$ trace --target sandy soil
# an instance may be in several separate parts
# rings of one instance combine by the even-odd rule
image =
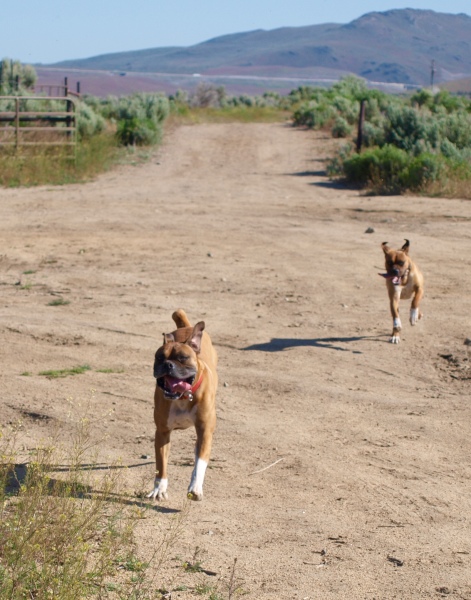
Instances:
[[[86,185],[1,190],[0,312],[1,348],[1,424],[24,422],[18,438],[24,455],[58,429],[66,440],[82,413],[92,418],[91,431],[107,461],[123,460],[130,490],[153,489],[153,356],[164,332],[173,330],[172,311],[182,306],[194,322],[204,319],[220,357],[217,430],[202,503],[185,502],[195,435],[191,430],[174,433],[170,467],[169,501],[148,511],[137,532],[140,550],[148,554],[157,544],[162,532],[182,515],[184,530],[173,546],[155,587],[173,589],[172,599],[200,598],[194,587],[203,582],[228,599],[228,578],[237,557],[236,576],[247,599],[471,599],[470,372],[464,339],[471,336],[471,204],[465,201],[409,197],[370,197],[328,182],[324,160],[334,143],[320,134],[293,129],[285,124],[221,124],[180,127],[167,135],[165,144],[148,164],[123,166]],[[410,238],[412,255],[426,276],[425,317],[414,329],[406,322],[400,346],[388,343],[391,326],[385,284],[377,273],[384,269],[381,242],[400,245]],[[61,379],[47,379],[38,372],[89,364],[90,372]],[[181,564],[196,558],[209,573],[186,573]],[[58,297],[70,302],[61,306],[48,305]]]

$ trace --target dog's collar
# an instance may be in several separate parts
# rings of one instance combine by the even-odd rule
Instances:
[[[193,401],[194,395],[194,393],[198,390],[202,383],[204,376],[204,371],[203,369],[199,378],[189,391],[183,393],[180,397],[190,401],[190,402]]]
[[[191,390],[191,394],[193,394],[198,390],[202,383],[204,375],[204,371],[203,370],[199,378],[196,383],[192,386]]]

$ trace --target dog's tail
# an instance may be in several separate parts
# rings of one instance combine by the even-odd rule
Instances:
[[[191,325],[185,312],[183,309],[179,309],[173,313],[172,318],[176,324],[177,328],[191,327]]]

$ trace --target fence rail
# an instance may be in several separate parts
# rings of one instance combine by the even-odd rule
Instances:
[[[79,98],[81,97],[81,90],[79,81],[76,82],[76,91],[72,91],[69,86],[67,77],[64,77],[64,85],[56,84],[39,84],[35,86],[35,91],[39,93],[45,93],[49,96],[73,96]]]
[[[72,150],[70,158],[75,158],[77,143],[77,131],[76,104],[74,98],[59,96],[0,96],[0,147],[14,147],[17,153],[24,146],[51,146],[66,147]],[[1,104],[6,102],[14,105],[13,109],[1,111]],[[31,103],[38,104],[38,110],[31,110]],[[56,103],[56,108],[51,110],[51,103]],[[57,106],[63,106],[63,110],[57,110]]]

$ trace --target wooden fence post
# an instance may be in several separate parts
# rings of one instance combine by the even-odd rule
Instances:
[[[365,118],[366,101],[367,100],[363,99],[361,100],[360,109],[358,127],[358,131],[356,149],[357,153],[361,153],[362,146],[363,142],[363,126]]]
[[[15,119],[15,151],[17,155],[19,148],[19,144],[20,116],[20,98],[18,97],[16,98],[15,99],[15,108],[16,112]]]

